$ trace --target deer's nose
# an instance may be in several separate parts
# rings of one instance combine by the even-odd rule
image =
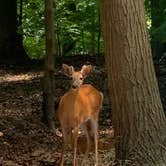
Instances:
[[[79,86],[76,85],[72,85],[72,88],[75,89]]]

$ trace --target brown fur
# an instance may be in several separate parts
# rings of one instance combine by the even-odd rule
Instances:
[[[61,161],[60,165],[63,166],[64,160],[64,155],[65,147],[68,145],[72,145],[74,153],[73,164],[74,166],[78,165],[76,163],[76,154],[77,146],[78,132],[81,127],[84,131],[87,139],[87,147],[84,158],[86,159],[87,157],[90,145],[90,137],[92,136],[94,137],[95,147],[95,165],[98,165],[98,122],[99,112],[102,106],[103,98],[103,94],[91,85],[89,84],[80,85],[78,82],[79,86],[75,89],[71,88],[68,92],[63,95],[60,101],[59,105],[58,116],[60,121],[63,137],[64,142],[62,150]],[[69,69],[72,69],[73,71],[72,75],[80,73],[82,74],[84,72],[75,72],[73,67],[70,66],[70,68],[64,70],[69,71]],[[90,68],[86,68],[85,64],[82,68],[83,71],[83,68],[89,73]]]

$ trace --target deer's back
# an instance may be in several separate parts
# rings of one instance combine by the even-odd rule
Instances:
[[[85,85],[81,85],[78,89],[74,90],[71,90],[64,95],[61,99],[59,106],[59,118],[61,123],[65,123],[66,125],[70,125],[75,126],[78,122],[78,124],[82,123],[87,120],[92,116],[94,115],[98,116],[99,111],[101,107],[103,99],[103,96],[101,92],[100,92],[90,84],[83,84]]]

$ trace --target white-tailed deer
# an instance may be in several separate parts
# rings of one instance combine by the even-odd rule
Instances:
[[[63,138],[63,143],[60,166],[63,166],[64,160],[64,155],[65,149],[68,144],[72,145],[74,154],[73,155],[73,165],[76,166],[77,164],[76,158],[77,148],[77,144],[79,129],[81,128],[85,133],[87,142],[87,146],[83,162],[84,161],[86,160],[89,151],[90,145],[90,137],[93,136],[95,147],[95,166],[99,165],[98,164],[98,122],[99,112],[102,106],[103,98],[103,94],[91,85],[89,84],[83,84],[83,81],[86,76],[90,73],[92,69],[91,65],[83,65],[81,71],[75,71],[73,67],[74,66],[69,66],[63,63],[62,67],[65,74],[72,79],[71,82],[71,87],[69,91],[63,95],[60,101],[59,106],[58,114],[61,126]]]

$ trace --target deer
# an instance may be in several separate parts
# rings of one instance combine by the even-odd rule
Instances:
[[[76,157],[79,131],[81,128],[84,132],[86,137],[86,150],[84,156],[84,158],[82,164],[87,160],[90,144],[91,139],[93,136],[93,139],[95,147],[95,166],[98,166],[98,162],[99,158],[98,153],[98,125],[99,113],[102,106],[103,100],[103,93],[99,91],[94,87],[90,84],[83,84],[84,79],[90,74],[92,70],[92,66],[90,65],[83,65],[81,70],[76,72],[73,66],[69,66],[66,64],[62,64],[63,73],[70,78],[71,78],[71,86],[68,92],[65,93],[61,98],[59,103],[58,114],[59,119],[62,133],[63,141],[61,156],[60,162],[60,166],[64,166],[64,155],[66,148],[68,145],[73,148],[73,166],[77,166],[77,161]]]

